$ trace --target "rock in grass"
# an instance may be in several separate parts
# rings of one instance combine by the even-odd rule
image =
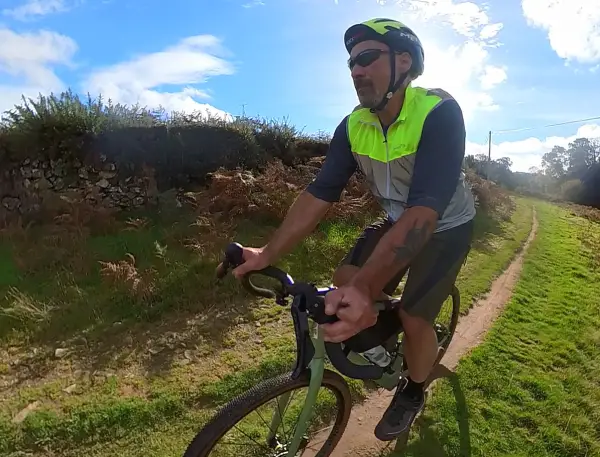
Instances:
[[[29,414],[40,406],[40,401],[36,401],[32,403],[31,403],[17,414],[13,419],[12,422],[16,424],[18,424],[22,423]]]
[[[69,350],[65,348],[57,348],[55,351],[55,357],[58,358],[63,358],[69,354]]]
[[[75,390],[77,386],[76,384],[73,384],[63,389],[63,393],[64,392],[68,394],[72,394]]]

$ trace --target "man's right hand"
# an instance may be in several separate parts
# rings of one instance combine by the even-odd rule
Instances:
[[[261,270],[270,265],[271,261],[264,252],[264,248],[243,247],[243,255],[244,263],[232,270],[232,273],[238,280],[247,273],[253,271]]]

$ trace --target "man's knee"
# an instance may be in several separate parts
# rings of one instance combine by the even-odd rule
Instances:
[[[400,317],[404,331],[409,338],[412,335],[418,335],[433,329],[433,324],[426,319],[422,317],[415,315],[408,314],[404,309],[399,309]]]
[[[340,287],[348,283],[357,272],[359,270],[358,266],[351,265],[342,265],[337,268],[333,275],[333,285],[336,287]]]

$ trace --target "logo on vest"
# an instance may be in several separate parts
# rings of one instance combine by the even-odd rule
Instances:
[[[400,150],[404,151],[408,151],[412,152],[416,150],[416,145],[412,144],[402,143],[398,144],[395,144],[392,149],[394,151],[400,151]]]

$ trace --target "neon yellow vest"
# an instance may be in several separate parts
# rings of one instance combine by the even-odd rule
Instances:
[[[404,103],[398,118],[384,132],[378,117],[367,108],[358,107],[348,116],[347,125],[348,137],[352,152],[373,193],[393,221],[398,219],[406,207],[416,155],[425,121],[429,113],[439,104],[452,97],[441,89],[426,89],[409,85],[406,90]],[[438,223],[438,231],[457,225],[473,217],[472,195],[465,185],[463,173],[453,199],[446,212]]]

